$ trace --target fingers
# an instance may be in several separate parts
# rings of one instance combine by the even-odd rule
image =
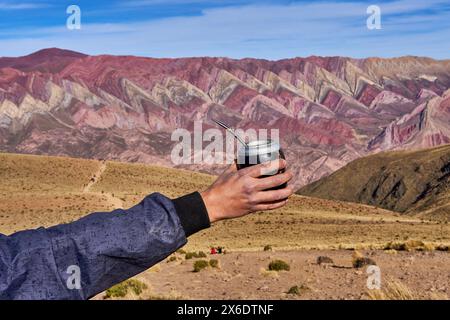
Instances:
[[[278,202],[286,199],[293,194],[293,190],[291,186],[282,189],[276,190],[261,191],[257,193],[253,196],[252,202],[257,203],[257,204]]]
[[[285,172],[281,173],[268,177],[264,178],[260,178],[256,181],[255,182],[257,191],[258,190],[265,190],[276,187],[288,182],[292,179],[293,175],[292,171],[290,170],[286,170]]]
[[[286,161],[283,159],[279,159],[275,160],[256,165],[239,170],[239,174],[243,175],[242,176],[246,175],[255,178],[272,173],[272,174],[275,173],[280,170],[286,168]]]
[[[232,173],[237,171],[237,167],[236,160],[232,161],[234,162],[222,173],[227,174]]]
[[[286,199],[287,200],[283,200],[276,202],[272,203],[262,204],[257,205],[254,207],[254,211],[261,211],[274,210],[282,207],[286,204],[288,200]]]

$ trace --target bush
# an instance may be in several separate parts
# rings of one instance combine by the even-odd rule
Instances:
[[[326,256],[319,256],[316,261],[316,262],[318,265],[325,264],[334,264],[334,261],[330,258]]]
[[[134,279],[130,279],[129,281],[128,279],[128,286],[136,295],[140,295],[143,291],[143,290],[147,289],[147,285],[146,284]]]
[[[129,289],[133,291],[135,295],[140,295],[143,291],[143,290],[147,289],[147,285],[137,280],[133,279],[129,279],[116,285],[112,287],[106,291],[106,298],[117,297],[125,297],[127,294]]]
[[[294,286],[292,286],[287,292],[287,294],[299,295],[300,293],[300,288],[296,285]]]
[[[410,251],[414,250],[419,251],[432,251],[435,249],[434,245],[433,245],[429,243],[425,244],[424,242],[417,240],[409,240],[405,242],[390,242],[385,245],[384,250],[389,250],[406,251]]]
[[[214,268],[219,268],[219,261],[216,259],[212,259],[209,261],[209,265]]]
[[[185,255],[185,259],[188,260],[193,258],[196,253],[194,252],[187,252]]]
[[[296,285],[291,287],[287,292],[287,294],[299,295],[303,292],[311,289],[305,285],[301,284],[303,285],[298,286]]]
[[[168,258],[167,262],[172,262],[177,260],[177,257],[173,255],[172,256]]]
[[[128,292],[128,288],[124,283],[120,283],[106,290],[106,298],[117,297],[125,297]]]
[[[406,244],[405,243],[395,242],[390,242],[385,245],[384,250],[390,250],[403,251],[407,250]]]
[[[272,251],[272,246],[271,245],[267,245],[263,247],[265,248],[262,250],[267,251]]]
[[[360,253],[358,251],[354,251],[353,255],[352,264],[354,268],[359,268],[363,267],[367,265],[376,265],[375,261],[370,258],[366,257],[365,257]]]
[[[193,272],[199,272],[203,269],[207,268],[209,265],[208,261],[204,260],[197,260],[199,261],[195,261],[193,265]]]
[[[202,251],[198,251],[200,252],[186,252],[185,254],[185,258],[186,260],[194,258],[205,258],[208,256]]]
[[[361,257],[363,258],[358,258],[354,259],[352,263],[354,268],[359,268],[363,267],[367,265],[376,265],[376,262],[373,260],[367,257]]]
[[[289,271],[290,269],[290,268],[289,264],[282,260],[275,260],[269,263],[268,269],[271,271]]]
[[[175,252],[181,254],[186,254],[186,251],[182,249],[179,249]]]

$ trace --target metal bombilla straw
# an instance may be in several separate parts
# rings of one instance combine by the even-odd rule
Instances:
[[[247,149],[248,145],[240,136],[236,134],[235,129],[232,128],[226,124],[221,121],[213,119],[211,120],[215,122],[215,123],[228,131],[243,145],[244,145]]]

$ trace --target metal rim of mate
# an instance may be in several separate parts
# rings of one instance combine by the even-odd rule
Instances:
[[[248,165],[249,164],[256,164],[278,159],[279,158],[280,144],[276,142],[269,139],[267,140],[257,140],[250,142],[245,146],[242,146],[238,151],[238,164],[248,164],[245,162],[249,161]]]

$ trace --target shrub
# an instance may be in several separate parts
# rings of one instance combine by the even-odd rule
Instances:
[[[197,252],[186,252],[185,254],[185,258],[186,260],[194,258],[206,258],[207,256],[205,252],[201,251]]]
[[[193,265],[193,272],[199,272],[203,269],[207,268],[209,265],[208,261],[204,260],[197,260],[199,261],[195,261]]]
[[[288,294],[299,295],[300,293],[300,288],[296,285],[294,286],[292,286],[287,292]]]
[[[450,246],[445,245],[441,244],[437,246],[436,249],[436,250],[441,251],[450,251]]]
[[[209,261],[209,265],[214,268],[219,268],[219,260],[216,259],[212,259]]]
[[[128,288],[124,283],[120,283],[106,290],[106,298],[117,297],[125,297],[125,296],[128,292]]]
[[[403,251],[407,250],[406,244],[405,243],[397,242],[390,242],[385,245],[384,250],[390,250]]]
[[[272,251],[272,246],[271,245],[267,245],[263,247],[265,248],[262,250],[267,251]]]
[[[303,292],[302,291],[310,290],[309,289],[308,287],[304,285],[299,285],[301,286],[294,285],[296,286],[292,286],[287,292],[287,294],[299,295]]]
[[[406,251],[410,251],[414,250],[419,251],[433,251],[436,249],[434,245],[430,243],[425,243],[421,241],[417,240],[409,240],[405,242],[391,242],[387,243],[384,247],[384,250],[389,250]]]
[[[143,290],[147,289],[147,285],[146,284],[134,279],[130,279],[129,281],[128,279],[128,286],[136,295],[140,295],[143,291]]]
[[[352,264],[354,268],[359,268],[363,267],[367,265],[376,265],[375,261],[370,258],[366,257],[365,257],[360,253],[358,251],[354,251],[353,255]]]
[[[172,262],[177,260],[177,257],[173,255],[172,256],[168,258],[167,262]]]
[[[370,258],[366,257],[361,257],[363,258],[358,258],[354,259],[352,263],[354,268],[359,268],[363,267],[367,265],[376,265],[376,262]]]
[[[143,292],[143,290],[147,289],[147,285],[146,284],[134,279],[130,279],[116,285],[112,287],[106,291],[106,298],[117,297],[125,297],[127,294],[129,289],[133,291],[134,294],[139,295]]]
[[[270,261],[268,268],[271,271],[289,271],[290,269],[290,268],[289,264],[282,260],[275,260],[271,262]]]
[[[316,262],[318,265],[325,264],[334,264],[334,261],[330,258],[326,256],[319,256],[316,261]]]
[[[195,252],[186,252],[185,257],[186,260],[193,259],[191,258],[195,258],[197,257],[197,253]]]

